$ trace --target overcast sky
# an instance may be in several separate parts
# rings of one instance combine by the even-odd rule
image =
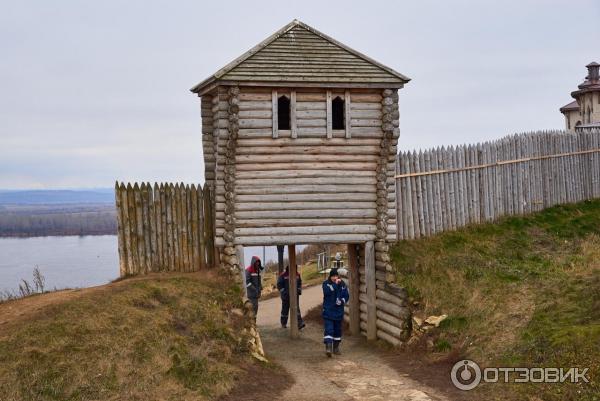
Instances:
[[[113,186],[114,180],[203,182],[199,101],[188,89],[296,17],[413,79],[400,91],[401,149],[408,149],[482,141],[517,132],[564,127],[558,108],[571,100],[570,94],[585,76],[585,65],[593,60],[600,62],[600,0],[529,1],[328,1],[234,1],[212,2],[190,1],[16,1],[0,1],[0,188],[56,188]]]

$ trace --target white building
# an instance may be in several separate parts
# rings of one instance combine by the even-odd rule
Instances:
[[[570,94],[575,100],[568,104],[560,108],[560,112],[565,116],[565,126],[567,130],[573,130],[577,128],[600,127],[600,64],[593,62],[586,66],[588,73],[583,83],[578,86],[578,89]]]

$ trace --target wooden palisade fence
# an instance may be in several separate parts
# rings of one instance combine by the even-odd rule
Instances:
[[[397,156],[396,163],[397,225],[398,239],[416,238],[454,229],[470,224],[491,221],[503,216],[526,214],[559,204],[576,202],[600,197],[600,130],[586,130],[579,132],[538,132],[509,136],[496,141],[416,152],[403,152]]]
[[[118,247],[120,262],[120,273],[121,277],[152,272],[167,271],[187,272],[200,270],[215,265],[214,237],[214,201],[212,193],[207,186],[203,190],[200,186],[179,184],[156,184],[152,187],[149,183],[133,184],[116,183],[115,191],[118,225]]]

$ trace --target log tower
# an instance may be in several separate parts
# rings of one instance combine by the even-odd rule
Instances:
[[[215,244],[219,249],[221,265],[226,269],[243,270],[243,246],[260,245],[289,245],[291,255],[296,244],[323,243],[345,243],[349,246],[351,300],[347,315],[352,331],[365,334],[370,339],[380,338],[398,344],[411,328],[405,293],[390,285],[392,268],[389,262],[388,242],[396,240],[395,158],[399,133],[398,90],[410,79],[301,22],[294,20],[190,90],[201,98],[202,132],[206,182],[215,190],[216,230]],[[292,336],[297,335],[292,321]],[[290,290],[297,288],[290,282]],[[293,310],[289,316],[295,320]]]

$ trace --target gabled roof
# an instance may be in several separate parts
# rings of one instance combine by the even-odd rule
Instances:
[[[217,82],[226,83],[237,82],[258,85],[286,86],[295,85],[319,85],[331,87],[340,86],[368,86],[392,88],[399,88],[411,79],[381,64],[307,25],[297,20],[294,20],[256,46],[245,53],[190,90],[200,94]]]
[[[575,100],[564,106],[560,108],[560,111],[563,112],[573,110],[579,110],[579,106],[577,100]]]

